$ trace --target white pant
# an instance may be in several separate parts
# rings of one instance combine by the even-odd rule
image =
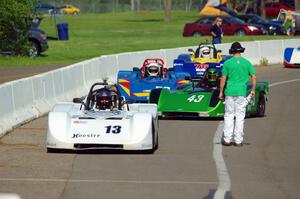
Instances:
[[[246,111],[246,107],[247,103],[246,98],[242,96],[235,96],[237,97],[230,96],[226,96],[225,99],[225,106],[224,123],[224,127],[223,131],[224,135],[224,141],[229,143],[233,141],[237,144],[239,144],[243,142],[243,137],[244,133],[243,128],[244,130],[244,120]]]

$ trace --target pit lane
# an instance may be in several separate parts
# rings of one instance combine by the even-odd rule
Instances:
[[[18,128],[4,137],[0,141],[0,193],[17,193],[22,199],[27,198],[142,198],[201,198],[208,199],[212,198],[220,183],[213,155],[214,145],[221,146],[213,140],[220,121],[216,120],[161,120],[159,131],[159,148],[154,155],[130,154],[47,154],[45,145],[47,126],[47,115]],[[245,125],[245,144],[243,148],[229,147],[222,147],[223,156],[231,182],[230,191],[226,193],[226,198],[279,198],[299,198],[300,192],[298,188],[300,181],[300,155],[299,145],[300,137],[299,133],[300,125],[298,117],[300,112],[299,99],[300,82],[292,82],[271,87],[266,116],[262,118],[247,118]],[[272,83],[300,78],[300,70],[294,69],[285,69],[280,66],[270,66],[266,67],[257,67],[258,81],[268,81]]]

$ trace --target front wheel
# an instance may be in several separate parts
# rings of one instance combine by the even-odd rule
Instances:
[[[199,37],[203,35],[199,32],[195,32],[191,35],[194,37]]]
[[[31,41],[31,47],[29,51],[29,56],[31,57],[35,57],[40,55],[41,51],[39,46],[37,42]]]
[[[266,106],[265,108],[266,104],[266,96],[264,94],[260,94],[259,97],[258,104],[257,102],[256,115],[259,117],[263,117],[265,116],[265,112]]]

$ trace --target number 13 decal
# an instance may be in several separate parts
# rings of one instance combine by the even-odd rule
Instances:
[[[121,126],[115,125],[117,126],[113,126],[109,125],[111,126],[105,126],[106,130],[106,133],[110,133],[119,134],[121,131]]]
[[[194,102],[197,103],[201,102],[201,101],[204,97],[204,95],[193,95],[188,98],[186,99],[190,102]]]

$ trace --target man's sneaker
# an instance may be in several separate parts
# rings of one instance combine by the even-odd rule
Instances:
[[[232,146],[232,142],[227,142],[223,140],[222,143],[223,146]]]
[[[234,146],[237,147],[242,147],[243,145],[243,143],[237,143],[239,144],[235,143],[234,142]]]

